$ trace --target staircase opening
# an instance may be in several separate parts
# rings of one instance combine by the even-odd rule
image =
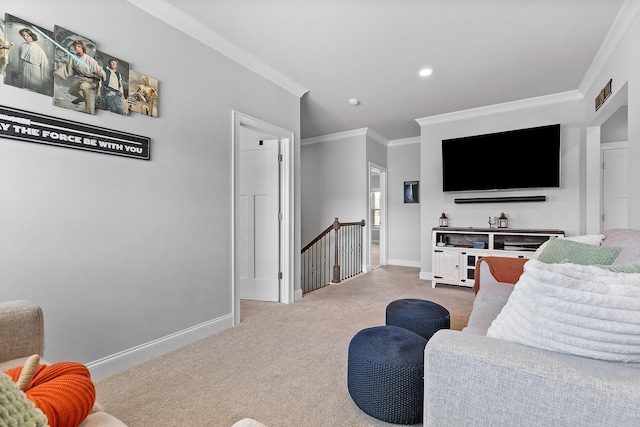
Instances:
[[[338,283],[363,272],[363,229],[365,225],[365,219],[358,222],[340,222],[337,217],[336,220],[301,250],[301,289],[303,294],[315,290],[332,283]]]

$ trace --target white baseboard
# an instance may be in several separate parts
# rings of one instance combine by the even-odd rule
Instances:
[[[419,275],[419,278],[423,280],[431,280],[433,279],[433,275],[432,272],[427,272],[421,271]]]
[[[185,345],[189,344],[233,326],[233,313],[226,315],[160,338],[86,364],[90,371],[93,381],[106,377],[143,362],[162,355]]]
[[[387,262],[388,265],[411,267],[420,268],[421,264],[421,262],[420,261],[408,260],[392,259],[388,259]]]

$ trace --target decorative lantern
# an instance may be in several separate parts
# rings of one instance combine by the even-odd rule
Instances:
[[[448,227],[448,219],[445,213],[443,211],[439,219],[439,226],[442,227]]]
[[[498,228],[508,228],[508,219],[503,211],[500,215],[500,216],[498,219]]]

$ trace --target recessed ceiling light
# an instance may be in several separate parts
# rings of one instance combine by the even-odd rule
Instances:
[[[434,73],[434,69],[429,67],[428,67],[420,70],[419,73],[420,76],[425,77],[432,75]]]
[[[350,98],[348,101],[350,105],[355,106],[359,104],[359,100],[356,98]]]

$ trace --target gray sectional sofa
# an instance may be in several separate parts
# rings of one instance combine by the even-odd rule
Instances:
[[[487,331],[502,309],[512,293],[515,285],[497,282],[482,261],[479,265],[479,288],[468,324],[462,331],[440,330],[432,337],[425,349],[424,426],[538,426],[569,427],[640,426],[640,364],[613,362],[542,349],[506,340],[486,337]],[[600,245],[623,248],[613,264],[624,264],[640,261],[640,231],[615,229],[604,232],[605,238]]]

